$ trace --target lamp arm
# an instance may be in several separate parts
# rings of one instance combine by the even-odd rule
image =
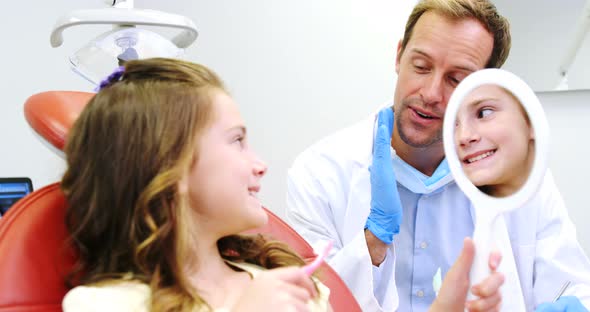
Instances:
[[[154,10],[138,9],[101,8],[103,9],[81,10],[74,11],[59,18],[52,31],[50,38],[51,47],[59,47],[63,42],[63,32],[66,28],[78,25],[109,24],[113,24],[123,26],[133,26],[138,25],[168,27],[181,29],[180,33],[170,40],[179,48],[185,48],[189,46],[196,40],[198,33],[194,24],[191,20],[183,16]]]
[[[574,36],[560,64],[559,72],[562,77],[566,76],[572,63],[574,60],[578,51],[590,29],[590,0],[587,0],[582,13],[578,21]]]
[[[121,8],[130,9],[134,7],[134,0],[105,0],[106,3],[110,5],[117,8]]]

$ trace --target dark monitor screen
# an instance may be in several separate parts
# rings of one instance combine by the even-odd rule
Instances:
[[[14,177],[10,178],[0,178],[0,215],[4,215],[13,204],[20,199],[33,191],[32,182],[30,178],[20,177]]]

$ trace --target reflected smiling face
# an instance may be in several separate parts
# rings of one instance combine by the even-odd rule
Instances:
[[[458,157],[467,176],[472,183],[490,195],[503,197],[514,193],[523,186],[529,175],[534,157],[534,133],[523,107],[513,95],[501,87],[494,85],[485,85],[477,88],[465,97],[458,111],[455,132],[455,141]]]

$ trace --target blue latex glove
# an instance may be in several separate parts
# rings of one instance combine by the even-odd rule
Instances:
[[[538,312],[589,312],[582,304],[578,298],[573,296],[564,296],[559,298],[556,302],[548,303],[543,303],[538,306],[535,311]]]
[[[399,233],[402,216],[402,208],[392,163],[390,146],[393,124],[393,110],[389,107],[380,111],[378,115],[377,130],[373,148],[373,160],[370,168],[371,198],[371,209],[365,227],[371,231],[376,237],[387,244],[393,243],[393,236]]]

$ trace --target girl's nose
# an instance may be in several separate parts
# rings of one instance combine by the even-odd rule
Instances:
[[[268,168],[266,164],[261,160],[257,159],[259,160],[256,160],[253,168],[255,176],[262,177],[266,172]]]

